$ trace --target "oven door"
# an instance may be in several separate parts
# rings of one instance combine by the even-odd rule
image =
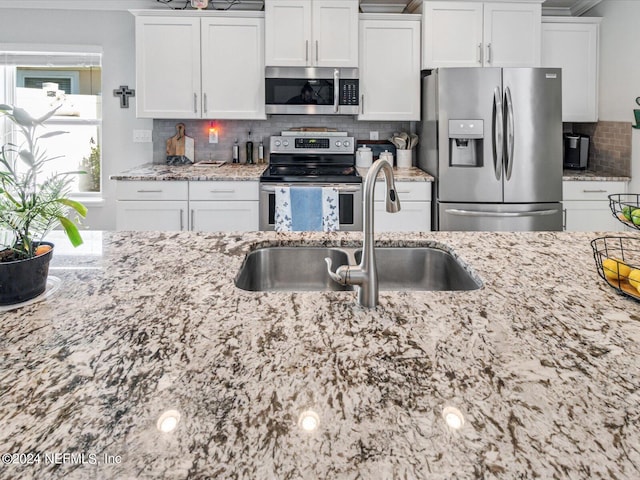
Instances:
[[[267,114],[343,114],[354,115],[359,113],[359,90],[358,69],[317,68],[295,67],[267,67],[265,82],[265,110]]]
[[[299,183],[294,186],[322,187],[327,186],[333,187],[338,191],[339,199],[339,231],[362,231],[362,184],[343,184],[339,185],[329,184],[301,184]],[[273,231],[275,223],[275,191],[278,186],[293,186],[293,184],[286,184],[264,183],[260,185],[259,210],[259,227],[261,231]]]

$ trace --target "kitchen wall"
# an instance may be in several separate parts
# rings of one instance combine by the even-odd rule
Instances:
[[[626,122],[631,132],[631,172],[632,180],[628,191],[640,194],[640,130],[630,128],[634,121],[633,110],[640,108],[635,102],[636,97],[640,97],[640,43],[638,39],[638,27],[640,20],[640,0],[604,0],[599,4],[587,12],[585,16],[603,17],[600,28],[599,106],[599,118],[601,122]]]
[[[166,140],[175,135],[177,123],[184,123],[186,134],[194,138],[196,161],[212,159],[230,161],[232,148],[235,139],[237,138],[240,145],[240,160],[243,164],[246,158],[245,151],[245,143],[249,138],[249,131],[254,145],[254,161],[257,157],[257,151],[258,143],[262,140],[265,146],[265,155],[268,155],[269,136],[274,135],[280,135],[281,131],[296,127],[319,127],[334,128],[340,131],[344,131],[357,139],[368,140],[372,131],[378,132],[379,140],[387,140],[394,132],[409,131],[416,126],[411,122],[387,122],[357,121],[353,116],[317,116],[273,115],[265,121],[217,120],[212,121],[194,120],[153,120],[153,163],[166,163]],[[219,144],[208,144],[208,130],[211,123],[219,129]]]
[[[120,109],[119,99],[111,93],[121,85],[127,85],[131,88],[135,88],[134,16],[125,11],[106,11],[25,9],[15,8],[0,8],[0,44],[34,44],[46,49],[56,45],[92,45],[102,47],[103,53],[103,142],[102,146],[103,162],[103,200],[98,202],[86,201],[89,213],[83,225],[95,229],[115,229],[115,182],[108,180],[108,176],[150,160],[152,154],[152,143],[133,143],[133,129],[152,129],[152,120],[136,119],[134,105],[127,109]]]

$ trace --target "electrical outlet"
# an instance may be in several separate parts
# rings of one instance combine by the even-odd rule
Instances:
[[[379,138],[379,132],[377,131],[370,131],[370,140],[378,140]]]
[[[152,141],[152,131],[150,130],[134,130],[133,133],[133,142],[136,143],[151,143]]]
[[[215,128],[210,128],[209,131],[209,143],[212,144],[217,144],[218,142],[218,130]]]

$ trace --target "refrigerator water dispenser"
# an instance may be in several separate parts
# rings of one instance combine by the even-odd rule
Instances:
[[[483,153],[484,121],[478,119],[472,120],[466,119],[464,120],[449,120],[449,141],[450,145],[449,152],[450,156],[449,161],[450,166],[478,167],[482,167],[483,163]]]

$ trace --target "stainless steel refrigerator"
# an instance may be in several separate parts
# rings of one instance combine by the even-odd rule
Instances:
[[[436,178],[433,190],[432,218],[434,230],[497,231],[515,231],[562,230],[562,143],[561,70],[553,68],[442,68],[427,72],[422,81],[422,119],[418,165]]]

